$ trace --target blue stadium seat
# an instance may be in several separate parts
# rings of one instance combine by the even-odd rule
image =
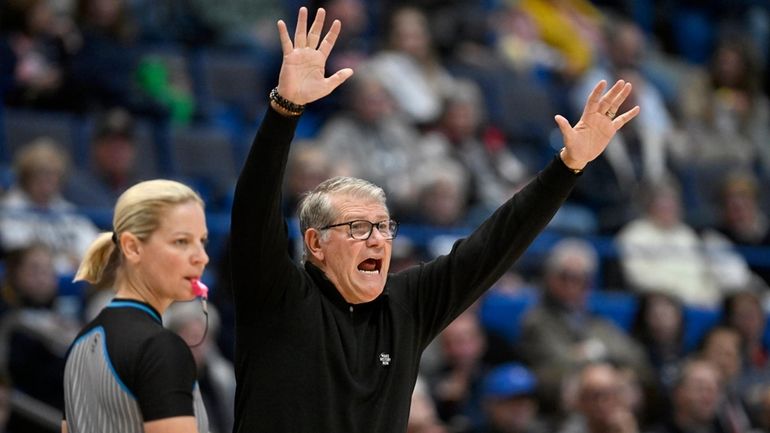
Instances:
[[[223,202],[234,185],[237,174],[233,143],[227,132],[217,128],[202,126],[172,128],[170,135],[170,145],[175,174],[183,179],[187,179],[195,183],[204,195],[209,195],[210,201],[206,203],[215,208]]]
[[[696,349],[705,335],[709,330],[720,322],[721,316],[721,310],[690,306],[685,306],[684,311],[684,325],[685,329],[684,338],[685,351],[691,351]]]
[[[58,143],[69,153],[73,164],[82,166],[86,153],[86,142],[84,132],[84,123],[81,118],[74,114],[62,112],[46,112],[5,108],[3,116],[3,132],[5,147],[0,150],[0,157],[5,158],[6,163],[12,161],[15,153],[22,146],[37,138],[45,136],[52,138]]]
[[[484,297],[479,313],[481,323],[484,328],[502,337],[511,344],[516,344],[520,335],[521,327],[521,321],[528,310],[537,303],[538,298],[534,291],[519,295],[512,295],[497,293],[490,293]]]
[[[195,71],[194,75],[197,85],[197,98],[206,117],[212,119],[221,125],[237,128],[241,125],[253,123],[261,113],[267,101],[263,73],[260,60],[252,53],[227,50],[206,49],[200,52],[196,57],[194,64]]]
[[[588,303],[588,309],[592,312],[611,321],[626,332],[629,332],[633,324],[634,319],[638,306],[638,298],[633,294],[625,292],[615,292],[611,291],[593,290],[589,296]]]

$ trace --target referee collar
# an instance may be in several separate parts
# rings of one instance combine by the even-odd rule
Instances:
[[[134,308],[143,311],[149,315],[155,320],[162,325],[162,321],[161,316],[152,306],[147,303],[131,299],[119,298],[114,298],[105,308]]]

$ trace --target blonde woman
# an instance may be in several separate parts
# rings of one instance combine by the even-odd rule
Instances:
[[[164,180],[154,180],[136,184],[121,195],[114,209],[113,232],[101,234],[91,245],[75,277],[103,287],[115,287],[116,297],[80,333],[70,348],[65,366],[65,418],[62,423],[62,432],[82,433],[139,432],[149,433],[208,432],[208,421],[196,379],[196,368],[190,349],[180,337],[162,326],[161,315],[173,302],[195,299],[195,286],[209,260],[205,250],[207,235],[203,201],[194,191],[180,183]]]

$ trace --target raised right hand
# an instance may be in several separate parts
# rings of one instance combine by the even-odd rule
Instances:
[[[308,10],[302,6],[299,11],[294,41],[290,39],[286,25],[283,20],[279,20],[277,24],[283,53],[283,60],[279,76],[278,91],[281,96],[293,103],[303,105],[314,101],[326,96],[353,74],[353,70],[349,68],[344,68],[327,78],[325,76],[325,63],[334,46],[340,31],[341,25],[340,20],[335,20],[323,40],[320,39],[325,17],[325,9],[319,8],[309,31],[307,31]]]

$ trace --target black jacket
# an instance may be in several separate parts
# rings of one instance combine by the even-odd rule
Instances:
[[[552,217],[573,187],[576,177],[557,157],[538,177],[504,205],[466,239],[458,241],[448,255],[389,276],[384,292],[370,303],[349,305],[318,268],[310,264],[297,265],[287,252],[287,232],[281,205],[281,188],[287,157],[296,122],[269,109],[256,137],[236,187],[231,224],[232,279],[236,309],[236,387],[235,432],[306,433],[405,432],[412,393],[421,354],[430,341],[498,279],[512,265]]]

